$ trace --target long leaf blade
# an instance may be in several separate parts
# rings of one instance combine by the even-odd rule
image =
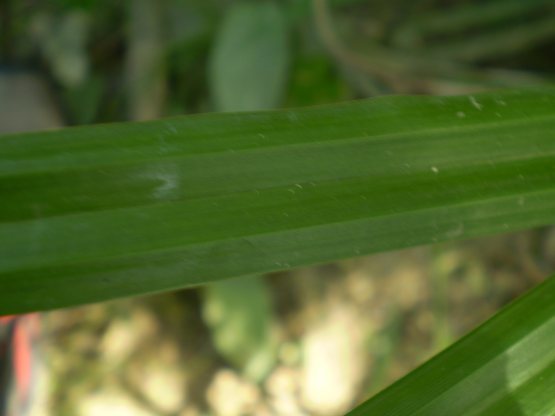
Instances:
[[[555,343],[552,336],[555,331],[555,279],[551,278],[505,308],[491,319],[468,335],[402,379],[350,412],[348,416],[371,415],[396,416],[441,415],[552,415],[555,408],[555,396],[552,391],[555,380]]]
[[[388,97],[330,106],[288,111],[205,115],[139,123],[124,123],[0,137],[0,314],[52,308],[205,283],[222,278],[276,270],[415,245],[526,228],[555,222],[555,90],[509,92],[457,97]]]

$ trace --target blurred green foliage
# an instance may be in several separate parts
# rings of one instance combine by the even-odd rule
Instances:
[[[263,0],[148,0],[112,2],[87,0],[24,1],[6,0],[0,3],[0,63],[2,67],[35,68],[49,79],[55,100],[61,106],[68,124],[84,124],[212,111],[252,110],[321,104],[386,93],[451,94],[492,88],[552,84],[555,72],[555,3],[551,0]],[[247,278],[206,287],[204,310],[218,352],[252,379],[261,380],[276,360],[271,330],[274,312],[264,280]],[[383,332],[369,342],[376,355],[375,380],[382,381],[390,366],[392,345],[397,344],[402,328],[401,318],[394,311]],[[434,306],[439,316],[445,312],[445,282],[436,276]],[[434,340],[437,348],[453,340],[447,322],[438,322]],[[374,380],[369,389],[378,388]]]
[[[210,61],[210,83],[215,109],[219,111],[241,111],[269,109],[279,105],[286,85],[289,55],[287,28],[283,11],[275,2],[261,1],[257,3],[243,2],[235,3],[226,16],[216,39]]]
[[[0,5],[1,25],[0,59],[3,65],[38,68],[49,77],[69,123],[80,124],[219,110],[226,107],[230,97],[240,96],[244,103],[234,108],[250,108],[255,104],[248,91],[240,91],[241,78],[247,78],[254,89],[269,89],[268,101],[256,105],[268,108],[278,105],[309,105],[386,93],[425,93],[444,94],[496,87],[546,84],[553,81],[552,55],[555,38],[555,3],[548,0],[421,0],[417,1],[303,0],[232,1],[228,0],[143,0],[135,2],[106,2],[59,0],[51,2],[6,0]],[[143,110],[133,109],[144,96]],[[215,87],[224,82],[229,90]],[[144,106],[152,106],[152,111],[144,111]]]

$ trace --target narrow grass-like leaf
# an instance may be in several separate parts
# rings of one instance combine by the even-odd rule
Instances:
[[[555,222],[555,90],[504,92],[455,97],[387,97],[329,106],[277,112],[215,114],[167,119],[153,122],[113,124],[0,137],[0,314],[52,308],[195,285],[228,277],[271,271],[415,245],[521,229]]]
[[[485,29],[505,24],[510,24],[525,16],[529,18],[540,15],[548,16],[553,9],[553,3],[549,0],[531,0],[524,2],[520,0],[496,0],[489,2],[464,3],[458,6],[442,9],[437,9],[429,13],[421,15],[413,19],[408,20],[405,25],[400,27],[394,35],[394,41],[399,46],[409,46],[415,41],[422,43],[427,38],[456,35],[472,29]]]
[[[555,400],[553,389],[555,382],[555,342],[553,336],[555,330],[555,278],[551,278],[504,309],[483,325],[402,379],[352,411],[349,416],[369,415],[396,416],[492,415],[520,415],[541,416],[554,414]]]

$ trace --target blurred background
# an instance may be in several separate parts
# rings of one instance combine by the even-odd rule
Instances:
[[[394,381],[490,317],[494,312],[555,270],[555,228],[543,228],[516,234],[410,249],[266,275],[233,279],[197,289],[116,301],[22,317],[8,330],[13,336],[12,356],[0,342],[0,369],[13,375],[0,378],[0,411],[10,415],[173,415],[177,416],[302,415],[340,415]],[[553,85],[555,78],[555,3],[551,0],[149,0],[110,1],[74,0],[0,0],[0,133],[218,111],[262,110],[323,104],[387,94],[457,94],[500,88]],[[18,355],[31,358],[9,367]]]

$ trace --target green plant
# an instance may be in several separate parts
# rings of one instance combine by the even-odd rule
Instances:
[[[271,271],[415,245],[510,231],[555,223],[555,90],[519,90],[450,97],[387,97],[349,103],[287,111],[230,113],[172,118],[151,122],[111,124],[0,137],[0,315],[42,310],[202,284],[224,278]],[[554,408],[544,386],[554,375],[551,334],[553,323],[553,281],[548,281],[465,339],[352,413],[357,414],[446,414],[446,409],[457,409],[453,414],[499,413],[500,408],[540,415]]]
[[[203,343],[218,351],[193,370],[188,355],[176,360],[178,375],[195,379],[195,387],[178,389],[193,399],[184,410],[207,407],[202,403],[225,362],[244,381],[257,383],[254,389],[273,394],[266,383],[287,364],[302,372],[322,360],[303,347],[316,325],[301,334],[290,323],[289,305],[306,296],[310,309],[327,301],[328,271],[364,263],[365,270],[355,279],[375,295],[364,298],[364,289],[347,299],[344,310],[356,303],[361,340],[347,335],[338,341],[369,349],[350,361],[368,373],[368,382],[357,390],[369,394],[425,355],[423,348],[441,349],[489,313],[482,305],[500,305],[522,291],[532,273],[539,280],[549,268],[522,273],[522,282],[499,277],[515,276],[525,253],[498,263],[488,271],[469,258],[453,266],[451,246],[460,258],[463,242],[416,250],[431,253],[429,280],[391,292],[401,274],[364,279],[374,265],[396,253],[261,277],[256,274],[418,244],[455,240],[553,223],[553,89],[469,95],[483,90],[550,86],[553,72],[550,50],[555,34],[552,0],[431,0],[412,2],[397,0],[190,0],[111,2],[74,1],[30,2],[1,1],[0,84],[5,77],[4,66],[33,67],[49,79],[66,124],[82,124],[157,118],[173,114],[262,110],[310,106],[387,94],[468,95],[457,98],[392,97],[334,106],[281,112],[206,115],[140,124],[122,124],[0,138],[0,313],[45,309],[200,284],[202,289],[98,305],[41,316],[47,323],[57,315],[77,322],[84,332],[62,331],[75,341],[53,347],[66,368],[55,371],[54,414],[78,414],[82,403],[103,379],[103,370],[114,376],[111,358],[102,354],[101,328],[118,329],[120,314],[134,317],[134,307],[150,308],[165,338],[192,340],[181,344],[194,351]],[[545,283],[477,331],[360,408],[353,414],[546,414],[553,407],[550,396],[552,284]],[[0,85],[4,112],[39,121],[29,106],[18,107]],[[397,297],[428,295],[431,301],[410,309],[397,305]],[[118,371],[119,384],[135,398],[128,373]],[[349,269],[339,290],[357,291]],[[287,362],[278,353],[287,343],[293,353]],[[131,355],[148,350],[149,342],[141,342]],[[347,387],[356,377],[333,377]],[[369,315],[385,307],[385,321]],[[430,343],[414,348],[423,338],[430,332]],[[474,251],[493,240],[476,241]],[[277,411],[267,396],[262,405]],[[310,401],[299,397],[294,398],[302,407]],[[546,228],[526,235],[550,234]],[[426,330],[417,332],[427,314]],[[59,334],[44,344],[58,344]],[[215,281],[247,273],[244,278]],[[80,335],[93,339],[86,346]],[[317,318],[326,319],[324,307]]]

